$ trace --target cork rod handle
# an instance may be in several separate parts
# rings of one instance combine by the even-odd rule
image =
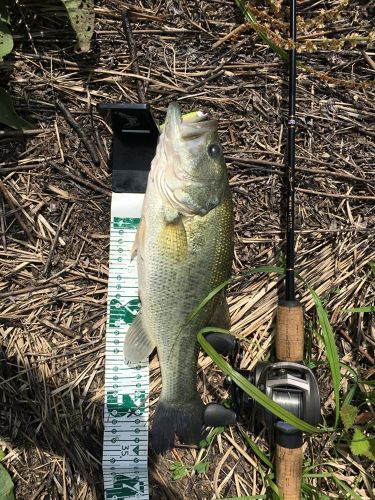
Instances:
[[[277,317],[276,354],[277,361],[296,362],[302,362],[304,351],[304,338],[303,307],[296,301],[285,301],[278,304]],[[283,495],[283,500],[300,500],[301,496],[302,465],[303,459],[303,450],[302,446],[297,448],[287,448],[277,444],[276,449],[275,463],[276,467],[276,482]]]
[[[276,347],[276,357],[278,361],[300,362],[303,360],[304,340],[303,309],[297,301],[280,303],[277,310],[277,324]]]
[[[283,495],[283,500],[300,500],[301,496],[302,465],[303,459],[303,447],[292,449],[286,448],[276,445],[276,482]]]

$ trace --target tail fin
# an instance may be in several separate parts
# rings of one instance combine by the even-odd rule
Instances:
[[[204,405],[197,394],[197,398],[190,402],[180,404],[167,402],[160,399],[155,412],[153,421],[151,441],[152,447],[156,454],[164,454],[169,450],[173,448],[175,444],[175,436],[177,436],[180,442],[184,444],[198,444],[199,440],[203,438],[203,423]]]

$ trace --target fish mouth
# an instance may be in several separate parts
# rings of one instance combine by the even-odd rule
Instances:
[[[214,132],[217,128],[217,121],[215,120],[208,119],[208,115],[200,111],[187,114],[183,119],[178,103],[173,102],[168,105],[165,129],[164,133],[169,140],[176,141],[180,140],[183,141],[185,147],[195,147],[202,142],[207,133]]]
[[[178,103],[172,102],[168,107],[165,125],[160,136],[157,151],[151,167],[154,182],[159,192],[166,201],[181,214],[190,215],[205,215],[210,209],[215,207],[220,198],[212,192],[218,174],[213,174],[209,167],[208,144],[218,142],[217,121],[209,119],[206,114],[198,111],[182,116]]]

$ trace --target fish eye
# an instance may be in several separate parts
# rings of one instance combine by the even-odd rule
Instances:
[[[208,146],[208,153],[211,158],[215,159],[221,156],[221,148],[219,144],[213,143]]]

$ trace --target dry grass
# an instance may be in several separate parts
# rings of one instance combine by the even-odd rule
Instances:
[[[205,109],[218,118],[235,200],[236,234],[235,273],[262,264],[271,265],[283,261],[282,178],[286,130],[286,66],[250,30],[222,39],[244,21],[230,0],[144,3],[111,1],[97,3],[94,50],[86,56],[74,54],[74,35],[60,18],[37,16],[13,3],[12,14],[21,21],[15,24],[15,50],[3,74],[20,113],[34,123],[36,132],[23,138],[1,137],[0,327],[2,341],[1,370],[0,444],[6,449],[5,464],[15,480],[18,499],[102,498],[100,462],[101,454],[107,267],[109,238],[110,178],[106,165],[110,147],[110,130],[94,106],[101,101],[137,101],[135,80],[131,77],[131,62],[121,24],[121,10],[130,6],[134,36],[138,45],[140,73],[146,88],[146,98],[162,121],[168,102],[178,99],[184,110]],[[341,359],[365,379],[373,374],[375,333],[369,314],[346,314],[344,308],[374,304],[374,287],[370,264],[375,261],[374,230],[375,90],[333,83],[315,73],[298,74],[297,194],[298,198],[297,268],[323,299],[331,318]],[[172,484],[169,470],[170,460],[193,464],[202,453],[196,448],[176,448],[170,455],[157,461],[151,456],[150,479],[153,499],[208,499],[260,494],[266,490],[257,459],[235,427],[218,436],[208,456],[211,463],[208,474],[190,476]],[[250,340],[242,367],[250,368],[267,355],[272,344],[273,317],[282,282],[274,277],[256,275],[243,280],[229,291],[234,330]],[[313,472],[332,472],[362,498],[374,498],[374,473],[368,460],[352,455],[347,444],[337,435],[306,439],[306,459],[320,465]],[[318,71],[347,82],[370,82],[374,76],[374,52],[357,47],[334,52],[323,50],[300,57]],[[205,401],[227,398],[220,373],[208,358],[201,355],[199,381]],[[366,30],[370,22],[370,3],[355,1],[331,27],[350,31]],[[312,340],[311,357],[324,363],[318,369],[325,418],[331,423],[334,401],[322,343]],[[97,151],[101,163],[95,167],[90,154],[55,102],[57,98],[68,108]],[[331,498],[344,498],[335,483],[328,478],[313,478],[310,482]],[[151,358],[151,406],[156,400],[161,385],[157,358]],[[315,315],[312,301],[304,289],[299,290],[306,311],[308,331],[313,329]],[[305,12],[316,13],[323,3],[301,0]],[[264,434],[254,437],[261,448],[268,450]],[[345,395],[351,382],[344,376],[341,395]],[[375,416],[370,400],[360,408]]]

